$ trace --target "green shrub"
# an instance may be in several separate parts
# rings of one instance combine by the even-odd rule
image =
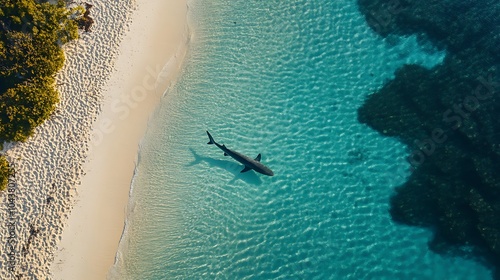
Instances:
[[[4,156],[0,156],[0,191],[2,191],[6,189],[8,182],[8,178],[11,173],[10,167],[8,162]]]
[[[55,5],[47,2],[32,0],[0,0],[0,141],[25,141],[33,132],[35,128],[46,120],[54,110],[59,99],[58,94],[54,87],[54,76],[63,66],[65,58],[61,46],[69,41],[78,38],[78,29],[76,21],[83,16],[81,7],[70,10],[66,8],[64,1],[60,0]]]
[[[57,92],[54,88],[54,80],[48,76],[44,78],[38,78],[15,85],[15,87],[8,89],[4,94],[0,96],[0,134],[6,139],[14,141],[25,141],[33,132],[35,128],[46,120],[54,110],[57,103],[59,101]]]

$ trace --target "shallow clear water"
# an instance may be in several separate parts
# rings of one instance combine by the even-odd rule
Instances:
[[[113,276],[118,279],[475,279],[489,279],[489,271],[477,263],[458,258],[440,256],[429,251],[427,246],[431,233],[426,230],[394,224],[388,212],[389,200],[394,187],[403,183],[410,174],[406,148],[393,139],[385,138],[358,122],[356,112],[367,95],[380,87],[403,63],[417,63],[429,67],[441,61],[444,55],[428,46],[420,47],[414,37],[383,40],[369,29],[354,0],[265,1],[214,0],[191,3],[194,37],[182,77],[174,89],[170,91],[153,118],[143,143],[131,193],[130,211]],[[227,157],[213,145],[208,145],[205,130],[209,130],[219,143],[252,157],[262,152],[262,161],[277,174],[270,178],[250,171],[241,175],[242,165]]]

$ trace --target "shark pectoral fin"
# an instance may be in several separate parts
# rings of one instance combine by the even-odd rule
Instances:
[[[244,173],[249,171],[253,169],[251,168],[250,168],[246,166],[245,167],[240,173]]]
[[[261,158],[261,154],[257,154],[259,155],[255,158],[255,160],[260,162]]]
[[[226,153],[224,153],[224,156],[228,156],[228,154]]]

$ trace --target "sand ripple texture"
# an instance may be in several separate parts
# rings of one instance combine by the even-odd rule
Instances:
[[[65,222],[75,201],[81,177],[84,173],[83,166],[90,147],[92,125],[98,114],[104,98],[102,90],[113,68],[114,60],[118,53],[118,44],[129,23],[129,17],[134,7],[134,1],[112,0],[108,1],[89,1],[93,6],[91,16],[96,20],[91,33],[82,33],[80,39],[65,46],[66,58],[65,66],[57,78],[57,83],[61,96],[61,101],[56,111],[49,120],[37,129],[35,135],[25,143],[8,144],[4,151],[17,172],[14,179],[14,207],[8,207],[8,198],[6,192],[0,195],[0,279],[51,279],[50,270],[57,244],[60,239]],[[15,219],[13,232],[9,234],[8,223]],[[12,267],[7,260],[16,261]],[[13,249],[8,244],[13,244]]]

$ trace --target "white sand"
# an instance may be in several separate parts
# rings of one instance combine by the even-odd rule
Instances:
[[[108,0],[104,1],[87,1],[93,5],[91,16],[96,20],[91,33],[83,34],[81,39],[66,46],[67,63],[58,78],[61,101],[56,112],[51,119],[38,128],[35,135],[28,142],[5,146],[4,152],[17,171],[11,190],[15,192],[14,208],[6,208],[8,201],[7,191],[0,196],[0,279],[14,279],[14,275],[23,275],[23,279],[48,279],[52,275],[54,279],[105,279],[109,269],[113,264],[120,237],[124,227],[125,210],[139,144],[147,125],[147,119],[158,103],[164,91],[177,76],[187,47],[187,8],[185,0],[139,0],[135,1]],[[9,223],[15,219],[14,237],[9,240]],[[11,250],[9,244],[14,244],[13,256],[7,256]],[[12,267],[7,261],[9,257],[16,262]],[[169,66],[160,71],[167,62]]]
[[[64,232],[54,270],[54,279],[104,279],[113,263],[124,226],[125,212],[139,145],[147,126],[148,118],[158,104],[163,93],[179,71],[187,46],[186,2],[177,0],[143,0],[138,2],[138,10],[133,14],[130,29],[121,45],[120,54],[116,63],[117,70],[111,77],[109,85],[106,89],[103,112],[96,124],[93,137],[93,148],[91,161],[87,166],[89,171],[82,181],[80,199],[70,217],[67,228]]]

